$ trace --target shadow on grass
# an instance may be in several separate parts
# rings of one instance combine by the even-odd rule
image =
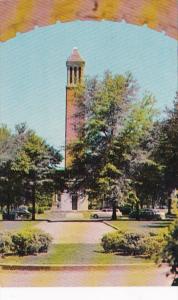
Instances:
[[[149,224],[143,227],[156,228],[165,228],[169,226],[169,224],[170,226],[172,222],[170,221],[171,222],[167,221],[166,222],[162,223],[164,222],[157,223]]]

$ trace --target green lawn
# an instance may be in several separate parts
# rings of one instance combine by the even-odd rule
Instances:
[[[104,253],[101,245],[97,244],[83,244],[78,243],[74,244],[53,244],[47,253],[34,256],[26,256],[22,257],[16,256],[9,256],[5,258],[0,258],[0,264],[4,263],[11,264],[76,264],[133,264],[131,263],[137,264],[150,262],[151,261],[143,258],[132,257],[128,256],[121,256],[116,253]],[[111,224],[123,231],[140,232],[147,233],[152,231],[157,232],[164,230],[169,227],[170,221],[139,221],[119,220],[117,221],[107,221]],[[31,228],[36,225],[39,221],[0,221],[0,231],[11,231],[16,230],[27,229]]]
[[[39,221],[0,221],[0,232],[5,231],[9,231],[9,232],[26,229],[30,229],[35,226],[38,222]]]
[[[2,218],[2,214],[0,214],[0,231],[11,231],[31,228],[36,225],[39,221],[40,220],[45,220],[47,215],[46,213],[42,214],[36,214],[36,221],[27,220],[27,221],[20,220],[16,221],[3,221]]]
[[[109,224],[113,225],[119,229],[119,230],[126,231],[143,233],[156,232],[160,232],[168,228],[171,223],[171,221],[138,221],[122,220],[118,220],[116,221],[108,221]]]
[[[41,254],[34,256],[26,256],[22,257],[16,256],[9,256],[5,258],[0,258],[0,264],[4,263],[9,264],[44,264],[42,265],[49,264],[66,264],[64,265],[77,264],[131,264],[150,263],[151,261],[147,259],[128,256],[122,256],[112,253],[104,253],[102,247],[98,244],[61,244],[59,245],[52,245],[48,253],[46,254]]]

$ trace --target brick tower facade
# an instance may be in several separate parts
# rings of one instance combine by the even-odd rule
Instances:
[[[73,48],[72,52],[68,59],[67,60],[66,64],[67,68],[67,76],[66,97],[66,122],[65,127],[66,125],[65,132],[65,167],[66,167],[70,166],[71,160],[72,159],[69,154],[67,150],[68,146],[71,143],[76,139],[77,135],[76,129],[76,125],[78,121],[75,115],[77,111],[77,106],[75,100],[75,88],[77,85],[82,83],[84,79],[84,70],[85,62],[81,56],[80,55],[77,48]]]
[[[84,77],[84,72],[85,62],[79,53],[77,48],[73,48],[72,52],[68,59],[66,63],[67,69],[67,74],[66,97],[66,112],[65,145],[65,168],[67,168],[71,165],[72,159],[69,154],[68,147],[77,137],[77,132],[75,128],[79,121],[79,119],[76,115],[77,111],[77,105],[75,97],[75,88],[78,84],[82,84]],[[79,190],[74,193],[70,191],[70,182],[68,182],[68,188],[65,189],[61,195],[59,203],[59,210],[67,212],[74,211],[84,211],[88,210],[88,198],[84,191]]]

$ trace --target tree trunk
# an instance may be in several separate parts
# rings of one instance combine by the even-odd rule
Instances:
[[[139,221],[140,221],[139,211],[140,211],[139,207],[139,203],[137,203],[136,206],[136,220]]]
[[[112,210],[113,208],[112,215],[112,220],[117,220],[117,210],[116,212],[117,208],[116,205],[116,201],[113,201],[113,203]]]
[[[143,207],[143,202],[141,200],[140,204],[141,210]]]
[[[7,194],[7,213],[9,217],[10,211],[10,196],[8,191]]]
[[[7,213],[9,217],[10,211],[10,206],[9,201],[8,199],[7,206]]]
[[[168,200],[168,214],[170,215],[172,212],[172,201],[171,196]]]
[[[36,188],[35,190],[35,183],[32,190],[32,219],[34,222],[35,218],[35,213],[36,205],[35,192]]]

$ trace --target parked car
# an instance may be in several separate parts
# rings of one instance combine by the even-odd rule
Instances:
[[[95,211],[91,213],[90,217],[94,219],[100,219],[98,218],[107,219],[111,219],[112,217],[113,210],[109,208],[105,208],[105,209]],[[123,216],[122,215],[122,214],[118,208],[116,211],[117,217]]]
[[[20,207],[22,208],[18,208],[13,210],[9,212],[9,214],[5,211],[2,216],[3,218],[3,220],[27,220],[31,219],[31,213],[27,210],[29,209],[24,208]]]
[[[164,220],[166,218],[165,213],[165,212],[157,210],[158,209],[143,209],[139,210],[139,218],[142,220]],[[138,212],[135,210],[134,210],[129,214],[129,218],[137,218],[138,216]]]

